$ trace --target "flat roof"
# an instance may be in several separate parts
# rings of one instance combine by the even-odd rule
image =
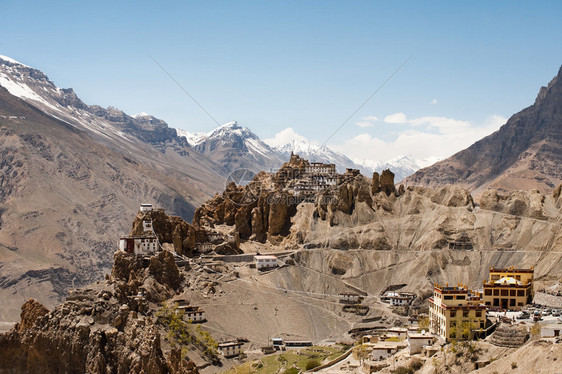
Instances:
[[[258,260],[265,259],[277,259],[277,257],[273,255],[254,255],[254,259]]]
[[[559,329],[562,329],[562,323],[557,323],[559,324],[541,324],[541,328]]]
[[[405,346],[406,344],[403,342],[379,342],[377,343],[370,343],[369,346],[370,346],[374,349],[380,349],[397,348],[401,346]]]
[[[408,334],[408,338],[413,339],[431,339],[435,338],[431,335],[418,333],[414,333],[416,334]]]
[[[245,344],[242,342],[226,342],[224,343],[219,343],[218,346],[220,348],[222,347],[237,346]]]

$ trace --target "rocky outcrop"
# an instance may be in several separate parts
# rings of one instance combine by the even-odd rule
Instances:
[[[483,193],[480,200],[480,204],[481,208],[512,215],[527,217],[543,220],[549,219],[556,219],[557,212],[553,211],[549,211],[548,205],[545,205],[546,200],[546,196],[542,194],[537,190],[525,191],[517,191],[507,194],[503,194],[494,189]],[[554,204],[556,205],[556,191],[554,191],[553,196],[555,200]]]
[[[378,172],[374,172],[372,177],[371,192],[373,195],[381,191],[380,181],[380,177]]]
[[[262,172],[256,176],[253,182],[246,186],[237,186],[233,183],[229,184],[222,195],[216,195],[196,210],[193,222],[196,228],[212,227],[222,224],[233,226],[241,239],[249,239],[264,242],[269,238],[287,234],[291,224],[290,219],[296,211],[296,207],[299,201],[291,194],[268,189],[267,186],[272,189],[273,180],[271,175]]]
[[[382,171],[382,173],[380,179],[380,183],[381,189],[387,196],[396,192],[395,186],[394,183],[394,173],[393,173],[388,169]]]
[[[17,373],[176,373],[194,374],[198,372],[194,364],[185,359],[175,350],[166,356],[161,345],[161,327],[149,307],[149,301],[158,302],[175,295],[175,291],[180,289],[182,278],[170,252],[165,251],[145,262],[139,257],[122,253],[115,253],[115,263],[110,280],[98,283],[90,289],[75,290],[66,301],[51,312],[32,299],[22,306],[22,321],[10,332],[0,335],[0,372]]]
[[[21,318],[21,322],[14,327],[20,333],[32,327],[37,319],[49,313],[49,310],[40,303],[34,300],[35,299],[31,299],[22,305]]]
[[[173,296],[181,287],[182,277],[175,263],[173,255],[167,251],[161,251],[155,256],[151,257],[149,261],[137,256],[132,256],[122,252],[116,252],[114,256],[114,265],[112,270],[111,279],[115,281],[115,294],[117,299],[124,302],[130,298],[136,296],[139,292],[145,295],[147,300],[155,303],[159,303]]]

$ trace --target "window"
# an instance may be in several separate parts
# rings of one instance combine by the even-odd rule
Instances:
[[[510,295],[511,297],[515,297],[516,295],[516,290],[510,290]]]
[[[450,317],[452,318],[456,317],[456,311],[452,310],[450,313]]]
[[[444,296],[444,299],[447,300],[452,300],[453,298],[453,296],[451,295],[448,295]]]
[[[482,311],[479,310],[475,312],[476,317],[481,317],[482,315]]]
[[[463,310],[463,317],[468,317],[469,315],[469,310]]]
[[[494,297],[495,296],[499,296],[499,289],[494,289],[493,292]]]
[[[450,321],[450,328],[454,328],[456,325],[456,321]]]
[[[464,300],[465,299],[465,295],[457,295],[457,297],[456,298],[460,300]]]
[[[515,278],[517,280],[521,280],[521,275],[516,275]]]
[[[510,299],[510,306],[515,306],[516,304],[516,300],[514,299]]]
[[[517,290],[517,296],[520,297],[524,297],[525,295],[525,291],[523,290]]]
[[[492,295],[492,289],[485,289],[484,292],[484,294],[489,296]]]
[[[501,292],[501,296],[509,296],[509,290],[505,289],[502,289]]]

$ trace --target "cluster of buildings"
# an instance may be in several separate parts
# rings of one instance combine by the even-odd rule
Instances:
[[[305,201],[309,201],[313,200],[317,193],[334,188],[348,179],[356,176],[360,174],[359,169],[346,169],[345,174],[337,174],[336,165],[332,163],[309,162],[297,155],[292,154],[288,163],[289,167],[285,167],[279,170],[276,176],[276,185],[279,189],[288,191]]]
[[[438,350],[432,347],[436,338],[423,330],[422,334],[415,328],[408,329],[402,328],[390,328],[380,332],[378,335],[366,335],[362,337],[361,343],[353,348],[352,354],[355,359],[361,361],[363,371],[367,373],[375,372],[380,370],[387,365],[381,363],[381,362],[406,348],[409,355],[422,354],[429,356],[433,355]]]
[[[433,296],[429,300],[429,321],[430,331],[446,340],[452,339],[469,338],[473,336],[485,336],[490,327],[486,317],[487,310],[491,308],[519,310],[532,301],[533,291],[533,279],[534,269],[498,268],[491,267],[488,281],[484,280],[482,290],[477,291],[470,289],[465,285],[461,284],[454,286],[434,284]]]

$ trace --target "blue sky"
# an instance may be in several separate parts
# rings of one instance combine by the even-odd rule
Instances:
[[[172,126],[190,131],[208,131],[217,126],[148,56],[153,56],[221,123],[237,120],[264,138],[270,138],[288,128],[320,144],[409,56],[414,56],[407,64],[328,144],[358,159],[382,160],[407,152],[418,158],[449,155],[496,129],[505,119],[533,102],[540,86],[548,83],[562,65],[562,1],[482,1],[461,2],[441,1],[239,1],[141,1],[51,2],[1,0],[0,53],[42,70],[60,87],[72,87],[86,103],[117,107],[131,114],[147,112],[165,120]]]

